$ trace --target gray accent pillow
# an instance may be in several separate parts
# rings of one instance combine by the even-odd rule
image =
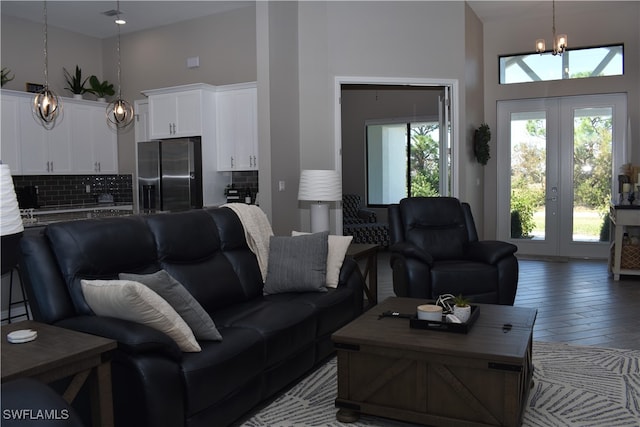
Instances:
[[[264,294],[272,294],[288,292],[307,292],[311,291],[326,292],[326,275],[329,231],[292,237],[284,236],[271,236],[269,247],[268,270],[264,288]]]
[[[198,302],[184,286],[163,269],[153,274],[143,275],[124,273],[119,273],[119,279],[139,282],[148,287],[166,300],[183,319],[191,329],[197,339],[208,340],[221,341],[222,337],[211,318]]]

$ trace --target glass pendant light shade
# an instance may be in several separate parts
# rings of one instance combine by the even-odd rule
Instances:
[[[541,54],[544,53],[546,46],[545,48],[545,43],[544,39],[537,39],[535,44],[536,48],[536,52]]]
[[[132,105],[127,101],[119,98],[109,103],[106,109],[107,119],[110,124],[119,128],[123,128],[129,125],[133,122],[134,115],[134,111]]]
[[[561,53],[562,53],[566,50],[568,43],[568,38],[566,34],[559,34],[554,42],[555,44],[555,48],[556,52]]]

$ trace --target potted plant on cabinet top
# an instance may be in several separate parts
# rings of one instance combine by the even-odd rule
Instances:
[[[113,84],[108,82],[107,80],[101,82],[94,74],[89,79],[89,83],[90,87],[87,91],[97,96],[99,102],[106,102],[106,96],[114,96],[115,92]]]
[[[468,299],[463,297],[461,294],[454,298],[454,302],[453,313],[463,324],[469,319],[471,312],[471,306]]]
[[[82,95],[89,90],[84,86],[89,78],[82,79],[82,72],[80,68],[76,65],[75,72],[73,75],[70,73],[63,67],[64,74],[67,86],[65,88],[74,94],[74,98],[78,99],[82,99]]]
[[[1,74],[1,85],[3,86],[14,79],[14,76],[8,76],[11,72],[11,70],[6,67],[2,67]]]

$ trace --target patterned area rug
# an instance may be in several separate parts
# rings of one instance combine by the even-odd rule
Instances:
[[[522,425],[528,427],[590,427],[640,427],[640,351],[571,346],[564,344],[534,342],[534,387],[530,392]],[[333,358],[264,408],[239,425],[244,427],[271,426],[277,427],[310,426],[389,426],[406,427],[415,425],[371,416],[362,416],[357,423],[346,424],[336,421],[334,402],[337,394],[336,381],[336,359]]]

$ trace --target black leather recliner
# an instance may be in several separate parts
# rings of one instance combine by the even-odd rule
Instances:
[[[453,197],[415,197],[405,199],[389,207],[391,245],[390,249],[394,291],[398,296],[435,299],[442,294],[464,295],[474,302],[513,305],[517,289],[518,275],[518,263],[514,253],[518,250],[514,244],[497,241],[479,241],[470,206]]]

